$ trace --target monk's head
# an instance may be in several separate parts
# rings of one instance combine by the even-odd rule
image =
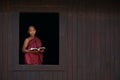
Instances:
[[[28,32],[30,36],[34,37],[36,33],[36,29],[34,25],[33,27],[32,25],[28,27]]]

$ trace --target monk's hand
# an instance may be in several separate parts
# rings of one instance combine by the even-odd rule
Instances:
[[[40,52],[37,50],[33,53],[38,54]]]
[[[30,53],[35,53],[35,54],[40,52],[37,50],[32,50],[34,51],[30,51]]]
[[[40,52],[43,53],[44,51],[44,49],[41,49]]]

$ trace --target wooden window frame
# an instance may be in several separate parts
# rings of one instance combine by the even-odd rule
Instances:
[[[62,40],[63,42],[62,36],[64,36],[64,32],[65,32],[63,28],[64,27],[65,27],[64,23],[65,23],[63,19],[65,19],[61,11],[59,10],[62,8],[57,9],[57,7],[55,10],[47,8],[47,9],[42,8],[42,10],[38,9],[39,10],[26,10],[28,11],[24,10],[20,10],[12,13],[12,18],[11,16],[12,21],[11,26],[13,26],[12,33],[13,31],[13,37],[12,35],[13,39],[14,42],[12,43],[16,45],[13,46],[14,51],[13,49],[13,55],[12,60],[11,60],[13,65],[11,66],[13,66],[13,70],[15,71],[22,70],[57,70],[61,71],[61,70],[63,71],[64,70],[66,61],[64,60],[65,58],[65,51],[64,53],[65,49],[65,46],[62,45]],[[52,12],[59,13],[59,65],[20,65],[19,62],[19,26],[20,28],[19,23],[19,14],[22,12],[40,12],[38,13],[43,12]]]

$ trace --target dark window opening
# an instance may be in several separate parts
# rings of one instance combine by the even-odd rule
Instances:
[[[37,37],[39,37],[42,42],[43,46],[46,47],[45,52],[43,54],[44,56],[43,61],[43,65],[47,64],[48,65],[58,65],[59,63],[59,14],[57,13],[36,13],[32,12],[34,13],[27,12],[29,13],[23,12],[21,14],[20,12],[19,21],[20,21],[19,28],[20,32],[19,30],[20,37],[19,42],[20,47],[19,45],[19,64],[25,64],[24,53],[22,53],[22,48],[25,38],[27,38],[28,37],[27,28],[29,25],[32,25],[36,27],[37,33],[36,32]]]

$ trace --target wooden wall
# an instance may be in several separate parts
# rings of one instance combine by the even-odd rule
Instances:
[[[120,36],[119,38],[120,30],[120,11],[118,7],[118,3],[109,1],[110,2],[99,1],[95,3],[94,2],[94,1],[79,2],[78,0],[72,0],[68,1],[66,0],[62,1],[58,0],[58,1],[53,0],[50,2],[46,0],[36,2],[24,0],[26,1],[22,2],[24,1],[19,1],[11,0],[11,1],[4,2],[6,1],[1,2],[0,15],[0,69],[0,80],[22,80],[20,79],[27,80],[119,80],[120,78],[120,58],[120,48],[119,50],[120,44]],[[53,11],[61,13],[60,14],[60,65],[53,66],[49,65],[35,66],[20,65],[18,64],[19,40],[19,22],[18,18],[19,14],[20,11],[35,12],[52,12]]]
[[[79,26],[78,29],[78,56],[77,54],[78,61],[78,79],[81,80],[118,80],[120,79],[119,75],[120,69],[120,65],[119,56],[120,58],[119,51],[119,41],[120,39],[119,34],[120,26],[119,28],[120,22],[120,15],[117,13],[101,11],[97,10],[99,11],[80,12],[80,15],[78,19],[79,24],[77,25]]]

